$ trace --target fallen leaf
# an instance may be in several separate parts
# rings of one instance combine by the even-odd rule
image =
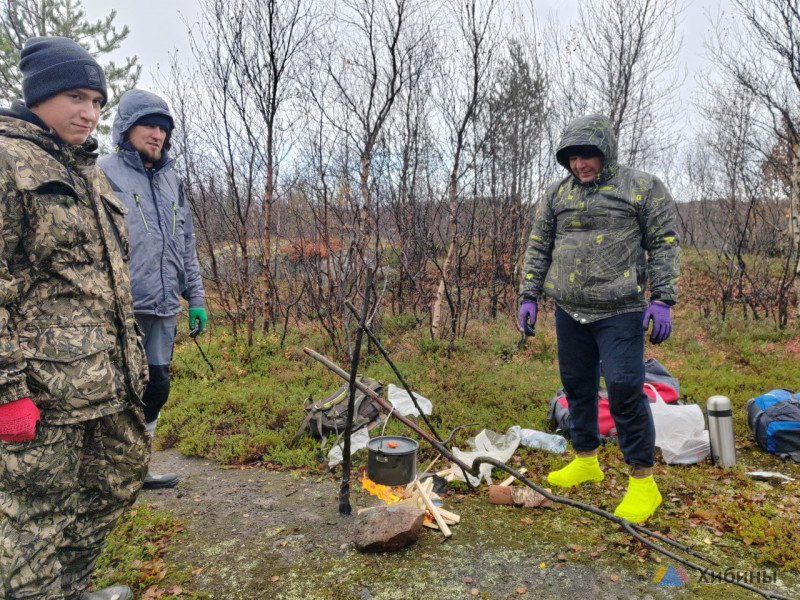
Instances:
[[[611,581],[616,582],[619,580],[619,576],[615,574],[612,574],[610,577]]]
[[[478,588],[472,588],[470,591],[471,595],[476,596],[480,595],[480,592]]]
[[[713,543],[711,539],[708,537],[706,537],[703,541],[705,544],[710,545]]]
[[[472,583],[473,582],[473,578],[468,576],[464,576],[462,579],[462,582],[466,584]]]
[[[559,553],[557,556],[557,560],[561,562],[563,562],[567,560],[566,556],[562,553]]]
[[[272,582],[276,582],[280,580],[280,576],[274,575],[275,576],[270,577],[270,581]]]
[[[518,595],[522,595],[526,593],[527,592],[527,588],[523,586],[520,586],[516,588],[516,592]]]
[[[569,546],[572,550],[577,551],[582,551],[583,549],[583,547],[579,545],[575,544],[573,544]]]
[[[542,569],[546,567],[544,566],[546,566],[544,562],[542,562],[541,564],[540,562],[539,568]]]
[[[421,558],[425,559],[429,558],[429,555],[427,553],[423,553],[421,556]]]
[[[201,567],[192,571],[192,575],[196,576],[202,573],[203,572],[203,568]]]

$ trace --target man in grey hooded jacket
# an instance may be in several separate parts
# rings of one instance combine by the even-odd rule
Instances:
[[[520,293],[519,327],[532,336],[540,297],[543,293],[555,300],[559,368],[570,411],[572,444],[578,456],[564,468],[547,474],[549,484],[566,487],[604,479],[596,454],[600,441],[598,426],[598,391],[601,368],[608,389],[611,413],[617,428],[620,449],[631,470],[626,494],[614,513],[634,523],[647,520],[663,500],[652,476],[655,434],[648,399],[644,392],[644,332],[653,320],[650,338],[655,344],[665,341],[671,333],[671,307],[677,300],[677,283],[680,254],[675,204],[666,186],[654,175],[617,164],[615,136],[609,120],[600,115],[589,115],[570,122],[556,151],[556,159],[570,174],[547,189],[538,209],[526,251]]]
[[[97,161],[118,197],[128,209],[127,219],[131,248],[130,268],[134,310],[137,322],[144,333],[143,343],[147,355],[150,379],[143,399],[148,431],[153,435],[160,410],[167,401],[170,387],[169,372],[176,330],[177,316],[181,310],[181,296],[189,303],[189,327],[200,334],[205,327],[207,318],[204,306],[204,293],[196,251],[195,237],[190,208],[185,198],[181,180],[168,153],[174,122],[166,102],[158,96],[146,91],[134,89],[125,93],[120,100],[112,134],[116,152]],[[156,474],[148,472],[144,488],[162,488],[174,486],[179,480],[175,474]]]

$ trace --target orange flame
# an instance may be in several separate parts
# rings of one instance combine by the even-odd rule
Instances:
[[[403,497],[403,488],[394,488],[400,493],[395,493],[391,487],[375,483],[364,474],[361,481],[362,487],[366,491],[382,500],[387,504],[392,504],[400,501]]]

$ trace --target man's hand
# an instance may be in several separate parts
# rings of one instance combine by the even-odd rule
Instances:
[[[36,424],[40,419],[40,412],[30,398],[26,397],[15,401],[0,405],[0,441],[7,442],[22,442],[34,439]]]
[[[536,301],[530,300],[523,300],[519,309],[519,326],[526,336],[535,336],[535,326],[537,315],[538,306]]]
[[[198,335],[204,331],[208,319],[204,307],[189,307],[189,328],[192,332],[197,326],[198,330],[196,335]]]
[[[672,327],[670,306],[657,300],[653,300],[645,312],[643,322],[643,326],[646,331],[652,318],[653,325],[650,337],[650,341],[656,344],[660,344],[670,337]]]

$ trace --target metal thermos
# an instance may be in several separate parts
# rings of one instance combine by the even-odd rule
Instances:
[[[734,439],[733,417],[730,398],[720,395],[710,396],[707,402],[707,413],[712,462],[719,467],[733,467],[736,463],[736,455]]]

